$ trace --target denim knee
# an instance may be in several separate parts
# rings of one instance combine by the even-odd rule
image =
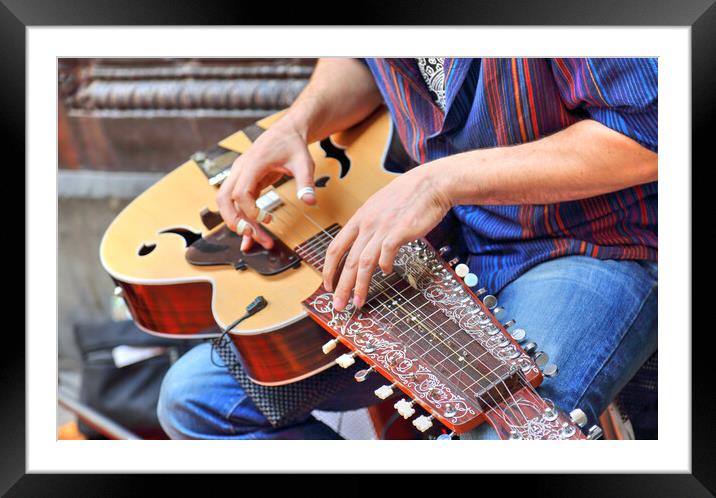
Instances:
[[[171,439],[211,438],[234,435],[235,431],[234,425],[230,420],[237,404],[246,398],[244,391],[223,366],[218,356],[214,355],[215,366],[211,361],[211,344],[205,343],[196,347],[184,355],[169,369],[162,383],[157,409],[157,413],[161,426]]]

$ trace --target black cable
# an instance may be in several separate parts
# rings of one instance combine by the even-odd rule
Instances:
[[[385,424],[382,429],[381,432],[380,436],[380,440],[385,440],[387,435],[387,432],[400,415],[398,412],[396,412],[392,414],[392,415]]]
[[[214,349],[220,345],[227,334],[233,329],[245,320],[257,313],[266,307],[268,303],[266,299],[262,296],[257,296],[245,309],[245,314],[238,318],[224,329],[219,337],[215,338],[212,342],[210,357],[212,364],[217,367],[222,367],[222,365],[217,364],[214,360]]]

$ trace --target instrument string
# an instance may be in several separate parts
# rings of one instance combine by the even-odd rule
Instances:
[[[305,253],[303,257],[309,264],[313,265],[317,262],[312,260],[317,257],[319,262],[325,255],[325,250],[323,246],[327,247],[335,237],[333,230],[325,229],[309,215],[289,201],[277,191],[273,189],[283,202],[285,206],[298,213],[305,218],[311,223],[318,228],[319,232],[318,236],[311,234],[311,238],[307,236],[305,240],[311,240],[311,242],[300,249]],[[465,368],[470,367],[481,376],[482,379],[486,379],[489,382],[488,376],[496,371],[500,367],[505,365],[500,364],[493,370],[480,358],[485,354],[483,353],[475,359],[490,370],[486,375],[471,362],[467,362],[461,367],[447,355],[443,354],[444,357],[440,363],[449,359],[454,366],[459,368],[458,372],[455,372],[448,377],[448,379],[462,372]],[[438,326],[431,318],[435,313],[423,318],[423,320],[429,319],[436,327],[431,330],[425,327],[423,323],[419,322],[418,325],[427,332],[437,339],[454,354],[461,358],[460,354],[453,349],[439,337],[440,334],[435,333],[440,327],[449,321],[449,319]],[[406,313],[405,317],[400,319],[396,323],[390,325],[394,328],[397,323],[407,318],[414,318],[416,313],[421,309],[417,307],[412,312],[401,306],[401,309]],[[288,228],[291,224],[284,219],[282,215],[278,215],[278,209],[270,213],[275,216],[279,221]],[[380,282],[376,282],[378,287],[383,287],[384,289],[380,294],[384,294],[388,290],[392,290],[400,294],[402,293],[385,280],[390,289],[385,288]],[[504,412],[500,405],[488,390],[486,393],[492,400],[494,405]],[[501,376],[496,375],[498,381],[501,382],[507,391],[512,396],[511,390],[507,386]],[[406,349],[411,346],[416,345],[421,338],[418,338],[404,346]],[[522,411],[518,404],[513,398],[514,403],[522,414],[523,418],[527,421],[527,418]],[[504,401],[506,406],[510,406],[498,388],[498,392]],[[525,383],[522,375],[518,371],[518,378],[521,383]],[[468,388],[468,389],[481,380],[470,379],[474,381]],[[410,332],[404,331],[398,334],[398,338]],[[462,331],[460,329],[451,334],[450,338]],[[416,276],[422,276],[427,273],[429,276],[429,272],[424,271]],[[320,268],[317,270],[322,271],[323,264],[319,263]],[[437,347],[437,345],[433,345],[428,351]],[[340,230],[340,227],[334,225],[334,228]],[[412,325],[409,330],[413,329],[416,325]],[[416,293],[413,297],[417,297],[420,293]],[[377,270],[372,274],[375,277]],[[410,268],[405,269],[410,273]],[[489,353],[489,351],[485,349],[485,353]],[[374,278],[370,284],[372,286]],[[532,386],[527,381],[527,385]],[[480,394],[476,394],[480,399]],[[392,312],[397,316],[394,310]],[[387,314],[380,318],[384,318]],[[470,378],[470,375],[465,372]],[[424,303],[424,306],[428,303]],[[514,410],[512,410],[514,415]]]

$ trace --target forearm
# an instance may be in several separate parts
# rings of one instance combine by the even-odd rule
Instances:
[[[291,126],[304,136],[309,143],[324,138],[333,133],[344,130],[361,121],[375,110],[381,102],[381,96],[369,70],[360,62],[354,59],[336,58],[319,59],[309,83],[280,121],[285,125]]]
[[[543,139],[515,146],[476,150],[447,157],[424,165],[431,169],[429,174],[444,183],[442,188],[450,205],[473,204],[548,204],[586,198],[657,180],[657,155],[630,139],[595,121],[584,120]]]

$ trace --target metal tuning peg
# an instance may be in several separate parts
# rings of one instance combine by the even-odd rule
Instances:
[[[483,299],[483,303],[488,309],[492,310],[496,308],[497,304],[497,299],[494,295],[488,294]]]
[[[484,287],[483,287],[479,289],[475,291],[474,290],[475,295],[479,297],[487,293],[488,292],[486,288]]]
[[[350,353],[344,354],[338,357],[334,362],[343,368],[347,368],[355,363],[355,359],[356,352],[352,352]]]
[[[548,354],[543,351],[538,351],[534,354],[533,358],[536,365],[541,369],[542,369],[546,366],[549,361],[549,357]]]
[[[588,419],[586,414],[579,408],[576,408],[570,412],[570,418],[574,424],[580,427],[584,427],[587,423]]]
[[[325,343],[322,347],[322,351],[324,354],[328,354],[335,349],[336,346],[339,342],[337,338],[335,338]]]
[[[441,434],[435,439],[440,440],[452,440],[452,439],[455,434],[455,432],[453,431],[448,434]]]
[[[453,258],[448,261],[448,265],[452,267],[459,263],[459,259],[456,257],[454,258]]]
[[[393,388],[396,384],[393,384],[389,385],[384,385],[380,387],[374,391],[375,394],[379,399],[384,400],[393,395]]]
[[[595,425],[594,425],[588,430],[587,439],[590,440],[594,440],[601,439],[603,435],[603,431],[602,430],[599,426]]]
[[[394,404],[394,407],[403,418],[407,419],[413,416],[416,410],[413,407],[414,401],[409,401],[404,398]]]
[[[562,427],[560,431],[560,437],[563,439],[567,439],[573,436],[576,432],[576,428],[572,425],[568,424],[567,422],[563,422]]]
[[[424,432],[433,426],[432,419],[434,418],[432,415],[428,416],[421,415],[412,421],[413,426],[421,432]]]
[[[511,335],[513,339],[519,343],[520,343],[525,340],[526,336],[526,332],[523,328],[518,328],[511,331]]]
[[[552,363],[548,363],[544,368],[542,372],[544,376],[550,378],[554,377],[558,374],[559,370],[556,364]]]
[[[113,291],[113,295],[117,297],[122,297],[122,296],[124,292],[123,288],[120,286],[116,286]]]
[[[374,367],[369,367],[371,368],[360,370],[354,374],[354,378],[356,382],[364,382],[369,375],[374,371]]]
[[[516,321],[517,320],[511,319],[503,323],[504,328],[508,329],[514,325],[515,325]]]
[[[523,350],[529,355],[531,356],[536,352],[537,348],[537,343],[533,342],[529,342],[523,346]]]
[[[451,246],[447,245],[440,247],[438,251],[440,256],[443,256],[448,253],[452,250]]]

